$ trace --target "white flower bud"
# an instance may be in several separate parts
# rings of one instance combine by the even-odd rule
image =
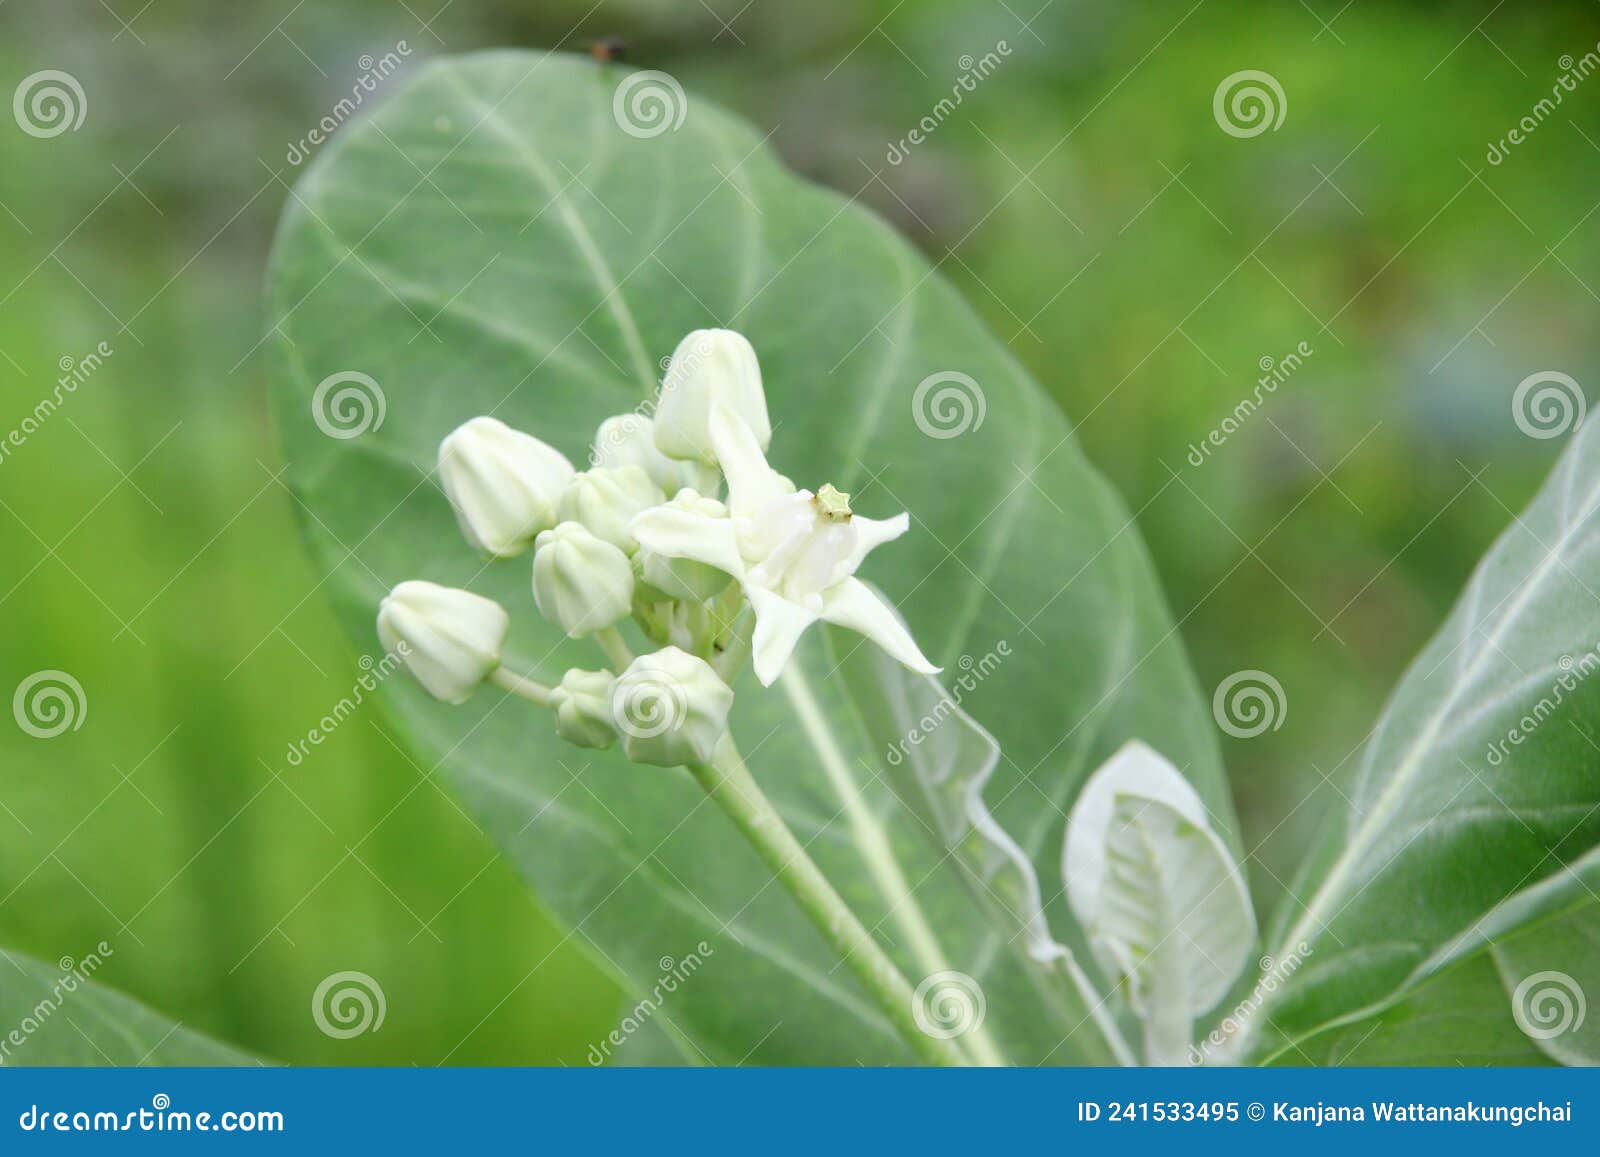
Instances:
[[[666,495],[637,464],[610,468],[600,467],[575,475],[561,495],[559,511],[562,520],[580,522],[600,538],[632,554],[638,545],[627,527],[632,519],[644,510],[663,503]]]
[[[637,559],[643,581],[672,599],[700,602],[710,599],[725,588],[734,577],[727,571],[690,558],[676,557],[641,547]],[[652,524],[693,526],[693,518],[725,520],[729,513],[722,502],[702,496],[694,489],[683,489],[669,502],[651,511]]]
[[[467,591],[418,580],[400,583],[380,605],[377,620],[377,633],[386,650],[401,655],[407,667],[428,692],[444,702],[463,703],[500,664],[500,651],[509,627],[508,613],[497,603]]]
[[[611,691],[616,680],[612,672],[571,669],[566,672],[558,685],[552,690],[550,704],[555,713],[557,734],[563,739],[579,747],[603,749],[613,745],[618,737],[611,710]]]
[[[678,344],[666,371],[654,420],[653,433],[656,447],[668,457],[718,465],[710,433],[710,418],[717,404],[724,405],[753,432],[762,450],[770,445],[771,428],[756,355],[748,340],[732,330],[713,329],[693,331]]]
[[[631,562],[617,546],[603,540],[577,522],[566,521],[538,535],[533,566],[533,595],[540,613],[575,639],[604,628],[630,613],[634,581]]]
[[[662,766],[675,766],[708,760],[727,729],[727,719],[735,694],[705,661],[673,646],[636,658],[614,685],[611,695],[612,716],[628,756],[632,761]]]
[[[493,417],[479,416],[454,429],[439,446],[438,465],[441,483],[465,536],[476,547],[496,556],[507,557],[523,552],[538,533],[555,525],[558,498],[575,471],[567,458],[537,438],[511,428]]]
[[[703,492],[714,491],[720,479],[715,468],[696,462],[675,460],[667,457],[655,445],[652,419],[638,413],[628,413],[606,419],[598,429],[593,449],[594,465],[608,468],[629,465],[640,466],[669,498],[684,488],[694,488]]]

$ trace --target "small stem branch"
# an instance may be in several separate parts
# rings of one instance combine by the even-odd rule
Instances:
[[[815,865],[745,765],[730,737],[726,737],[709,763],[689,765],[689,769],[714,802],[728,815],[829,944],[835,950],[910,1047],[928,1064],[963,1067],[971,1063],[952,1041],[927,1035],[916,1023],[912,987]]]
[[[552,688],[545,684],[518,674],[503,666],[494,670],[488,677],[488,681],[501,688],[541,706],[549,706],[551,700]]]
[[[614,626],[601,629],[594,634],[594,638],[604,651],[609,661],[615,668],[615,673],[621,675],[632,662],[634,658],[631,650]]]

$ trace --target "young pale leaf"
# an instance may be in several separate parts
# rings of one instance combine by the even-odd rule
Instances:
[[[692,94],[676,126],[641,136],[618,110],[626,72],[585,58],[506,52],[432,61],[364,120],[343,128],[296,185],[275,245],[271,291],[278,419],[312,557],[347,629],[366,648],[379,598],[407,577],[472,588],[512,610],[507,662],[549,683],[599,657],[538,620],[524,563],[483,567],[430,475],[440,438],[473,415],[490,414],[582,462],[602,420],[652,403],[663,359],[694,329],[736,327],[757,349],[771,412],[773,466],[811,488],[831,481],[867,516],[910,509],[914,532],[874,553],[864,574],[896,601],[932,660],[951,669],[1011,638],[1014,652],[966,701],[1008,753],[989,791],[1022,821],[1006,825],[1036,849],[1091,769],[1135,733],[1180,756],[1213,808],[1227,808],[1213,731],[1128,514],[1077,449],[1065,419],[929,264],[871,213],[791,176],[753,130]],[[900,1064],[913,1056],[796,908],[686,775],[631,765],[619,751],[579,751],[557,740],[549,719],[490,688],[452,709],[396,677],[382,687],[419,766],[449,783],[555,914],[639,997],[693,951],[701,964],[656,1013],[698,1062]],[[740,679],[731,722],[757,777],[830,879],[914,983],[954,970],[978,981],[986,1011],[957,1041],[976,1060],[1067,1063],[1100,1056],[1066,1031],[973,900],[958,868],[876,772],[883,757],[819,637],[808,638],[774,688]],[[377,386],[365,415],[328,413],[326,384],[356,372]],[[967,389],[969,420],[940,427],[925,401]]]
[[[1600,604],[1594,588],[1600,552],[1600,421],[1583,424],[1541,491],[1481,561],[1454,612],[1400,681],[1367,746],[1348,812],[1337,815],[1296,899],[1278,923],[1276,958],[1305,945],[1309,961],[1240,1024],[1231,1048],[1238,1059],[1297,1055],[1315,1035],[1371,1018],[1452,964],[1589,899],[1600,886]]]
[[[15,952],[0,950],[0,1023],[5,1032],[0,1064],[28,1066],[231,1066],[260,1064],[258,1059],[185,1028],[131,998],[86,977],[86,967],[67,960],[58,968]]]
[[[1103,969],[1125,986],[1146,1027],[1147,1059],[1152,1064],[1180,1064],[1188,1055],[1192,1020],[1218,1003],[1242,972],[1257,934],[1249,896],[1235,860],[1214,830],[1200,797],[1169,761],[1143,743],[1130,742],[1090,778],[1069,819],[1063,857],[1069,900]]]

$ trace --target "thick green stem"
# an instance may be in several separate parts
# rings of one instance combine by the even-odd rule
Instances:
[[[730,737],[724,739],[708,763],[690,765],[689,769],[716,804],[729,816],[825,939],[846,964],[910,1047],[927,1063],[942,1066],[966,1066],[971,1062],[952,1041],[927,1034],[916,1022],[912,987],[816,866],[748,770]]]

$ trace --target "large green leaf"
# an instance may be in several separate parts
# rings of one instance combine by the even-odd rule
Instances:
[[[773,463],[803,484],[837,483],[867,515],[910,509],[914,533],[874,555],[866,573],[897,601],[928,653],[951,670],[1006,643],[1010,654],[964,701],[1007,752],[987,792],[1057,898],[1064,813],[1087,773],[1129,737],[1141,737],[1182,766],[1226,830],[1231,812],[1208,719],[1129,515],[1083,458],[1064,419],[927,262],[872,214],[789,175],[751,129],[695,97],[653,137],[623,130],[627,73],[586,59],[507,52],[430,63],[367,120],[343,131],[298,183],[276,243],[270,299],[279,360],[276,409],[311,551],[348,629],[366,647],[377,602],[392,583],[414,576],[474,588],[513,609],[510,662],[548,679],[598,656],[540,623],[530,604],[526,560],[486,568],[463,544],[430,473],[437,441],[458,422],[485,412],[533,432],[580,461],[600,419],[641,406],[656,389],[659,363],[687,331],[714,323],[743,330],[759,351],[775,425]],[[639,995],[693,952],[705,961],[650,1017],[698,1061],[884,1063],[912,1056],[688,777],[562,746],[528,705],[487,690],[459,710],[435,704],[408,680],[392,679],[385,691],[426,772],[439,768],[557,916]],[[1045,1001],[951,861],[879,775],[883,757],[817,633],[771,691],[742,680],[733,722],[755,772],[825,871],[914,981],[955,969],[980,983],[988,1015],[961,1043],[976,1060],[1102,1060],[1108,1055],[1080,1012]],[[320,383],[344,372],[366,374],[383,392],[383,419],[329,437],[313,412]],[[936,396],[918,385],[936,373],[964,373],[972,417],[957,437],[913,409]]]
[[[1590,1000],[1600,1001],[1600,905],[1590,902],[1568,915],[1536,927],[1493,947],[1493,958],[1509,998],[1512,1015],[1523,1035],[1551,1058],[1565,1065],[1600,1066],[1600,1006],[1590,1008]]]
[[[1277,958],[1306,945],[1307,963],[1246,1024],[1239,1055],[1283,1053],[1308,1038],[1380,1012],[1452,964],[1595,897],[1600,878],[1600,650],[1600,422],[1581,426],[1539,495],[1488,552],[1448,620],[1405,675],[1369,741],[1350,805],[1305,874],[1312,883],[1279,922]],[[1539,942],[1537,930],[1518,943],[1519,957]]]
[[[94,953],[80,961],[66,959],[53,966],[17,953],[0,949],[0,1064],[30,1066],[210,1066],[259,1064],[256,1058],[200,1035],[92,979],[104,958]]]

